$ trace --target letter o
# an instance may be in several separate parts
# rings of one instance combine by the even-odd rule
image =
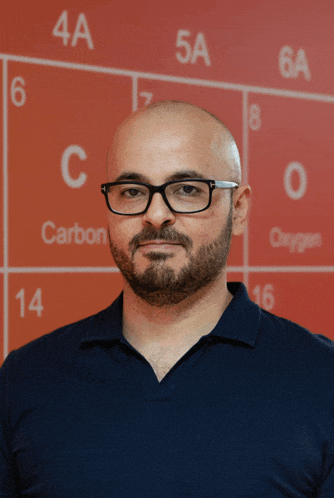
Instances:
[[[270,230],[269,237],[270,243],[272,247],[280,247],[281,245],[281,238],[282,232],[280,228],[278,227],[274,227]]]
[[[284,175],[284,186],[286,194],[293,200],[297,200],[301,198],[305,194],[307,186],[307,177],[306,172],[302,164],[298,162],[294,161],[294,162],[289,163],[285,170]],[[291,176],[294,171],[298,172],[299,180],[299,186],[297,190],[293,190],[291,183]]]
[[[88,228],[86,231],[85,236],[86,242],[91,245],[96,243],[96,234],[94,229],[92,228]]]
[[[61,170],[62,176],[65,182],[69,187],[74,188],[79,188],[83,186],[86,181],[87,176],[84,172],[80,172],[79,176],[76,179],[71,176],[69,170],[69,160],[71,155],[76,154],[82,160],[86,160],[87,156],[83,148],[77,145],[72,145],[67,147],[63,153],[61,160]]]

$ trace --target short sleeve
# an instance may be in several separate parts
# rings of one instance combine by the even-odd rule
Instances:
[[[0,498],[18,498],[19,496],[15,475],[15,471],[11,446],[11,432],[9,420],[9,370],[10,372],[14,351],[7,356],[7,357],[0,370]]]
[[[323,461],[323,470],[324,468],[323,480],[318,490],[317,496],[320,498],[334,498],[334,393],[332,396],[332,428],[331,433],[328,438],[328,443],[326,446],[326,456]],[[333,343],[334,342],[324,336],[323,339],[329,341]]]

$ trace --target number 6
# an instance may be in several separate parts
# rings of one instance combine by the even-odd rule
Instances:
[[[11,85],[11,98],[14,105],[19,107],[24,105],[24,104],[26,100],[26,94],[24,89],[23,87],[18,85],[19,83],[24,86],[25,82],[23,78],[19,76],[13,79]]]

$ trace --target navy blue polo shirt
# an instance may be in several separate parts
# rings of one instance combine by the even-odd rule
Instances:
[[[159,383],[150,364],[122,336],[122,293],[108,309],[93,316],[50,333],[10,353],[1,368],[0,427],[0,497],[86,498],[213,498],[334,497],[334,343],[322,335],[315,335],[300,326],[262,310],[250,300],[243,284],[231,282],[228,286],[234,297],[212,332],[202,338],[185,354]]]

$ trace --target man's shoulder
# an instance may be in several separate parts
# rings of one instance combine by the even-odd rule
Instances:
[[[261,308],[260,332],[263,331],[269,332],[272,341],[283,348],[299,349],[309,349],[314,352],[318,351],[329,355],[334,359],[334,341],[324,334],[315,333],[303,326],[286,318],[278,316],[268,311]],[[330,334],[332,330],[324,331],[324,332]]]
[[[111,305],[105,309],[77,321],[63,326],[41,336],[10,352],[2,365],[1,370],[6,370],[7,365],[17,365],[17,367],[22,368],[36,364],[41,365],[58,356],[59,357],[69,356],[70,352],[79,347],[85,336],[89,336],[92,332],[102,322],[107,320],[110,315]]]
[[[320,358],[322,353],[329,358],[330,363],[334,357],[334,341],[327,336],[332,335],[334,331],[330,329],[329,323],[328,330],[323,330],[323,333],[316,333],[310,329],[288,319],[277,315],[260,307],[255,302],[251,300],[244,284],[240,282],[228,282],[228,289],[233,296],[229,318],[229,325],[232,327],[235,322],[238,328],[243,328],[249,331],[247,338],[250,339],[255,348],[271,350],[273,353],[293,351],[294,352],[300,351],[302,355],[307,351],[315,357],[318,353]]]

